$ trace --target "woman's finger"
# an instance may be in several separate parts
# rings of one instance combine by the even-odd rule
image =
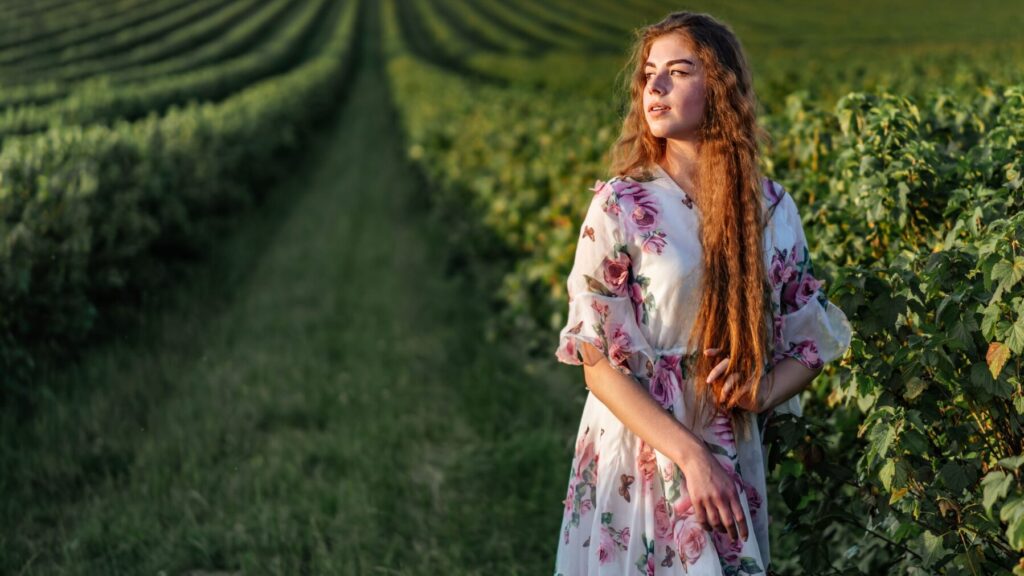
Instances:
[[[738,374],[732,374],[727,378],[723,387],[721,396],[727,403],[726,408],[732,408],[737,404],[738,398],[733,398],[738,380]]]
[[[710,525],[707,520],[705,511],[703,506],[697,502],[693,502],[694,521],[705,529],[710,531]]]
[[[710,531],[724,532],[724,528],[719,513],[718,509],[712,502],[708,502],[705,509],[708,527]]]
[[[705,349],[705,355],[714,355],[720,352],[720,348],[709,348]]]
[[[736,520],[736,527],[738,531],[740,539],[744,541],[748,540],[749,533],[745,514],[740,501],[738,497],[731,500],[730,504],[733,516]]]
[[[715,366],[710,372],[705,382],[710,383],[718,377],[728,366],[730,358],[726,357]]]
[[[723,532],[727,533],[732,541],[737,541],[739,537],[738,533],[737,522],[735,515],[731,507],[731,503],[735,499],[730,499],[730,502],[722,502],[719,511],[719,515],[722,520]]]

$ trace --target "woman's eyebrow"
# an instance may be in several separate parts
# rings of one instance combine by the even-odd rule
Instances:
[[[691,65],[694,65],[694,62],[688,59],[678,59],[674,60],[666,61],[665,65],[668,66],[678,63],[683,63]],[[645,63],[645,67],[655,67],[655,65],[649,61]]]

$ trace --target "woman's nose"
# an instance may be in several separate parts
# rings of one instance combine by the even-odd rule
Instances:
[[[661,85],[661,75],[655,75],[650,82],[649,86],[649,90],[651,94],[663,94],[664,91]]]

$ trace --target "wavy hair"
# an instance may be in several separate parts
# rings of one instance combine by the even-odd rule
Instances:
[[[704,414],[706,424],[714,415],[709,405],[723,411],[727,399],[722,397],[722,385],[729,374],[737,373],[741,379],[735,391],[756,397],[770,354],[772,314],[763,245],[765,207],[759,163],[760,144],[769,141],[769,136],[756,122],[757,102],[752,83],[752,76],[739,40],[728,26],[704,13],[681,11],[671,13],[659,22],[637,30],[630,57],[623,72],[625,92],[630,96],[620,135],[611,150],[611,172],[642,181],[651,179],[651,169],[666,155],[666,139],[653,136],[648,126],[643,109],[643,95],[646,85],[644,66],[654,40],[666,34],[680,34],[690,42],[705,74],[706,101],[700,131],[700,149],[698,165],[698,205],[701,213],[700,236],[703,252],[703,280],[701,302],[688,342],[688,351],[698,351],[685,376],[693,377],[697,414]],[[726,356],[730,357],[728,371],[711,385],[706,383],[707,374]],[[702,351],[707,348],[719,348],[723,353],[708,358]],[[746,434],[746,418],[736,418],[734,422]]]

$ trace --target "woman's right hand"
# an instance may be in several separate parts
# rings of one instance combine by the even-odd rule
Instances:
[[[749,534],[748,528],[736,485],[717,458],[706,447],[696,455],[688,459],[680,468],[684,475],[696,522],[702,525],[707,530],[715,530],[726,533],[735,541],[738,537],[745,541]]]

